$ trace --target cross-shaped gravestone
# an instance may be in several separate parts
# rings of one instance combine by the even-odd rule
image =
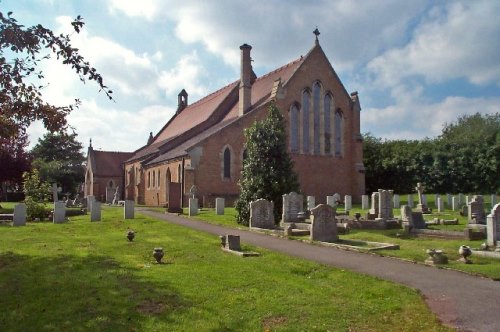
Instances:
[[[189,192],[191,197],[192,198],[196,198],[196,195],[198,191],[197,187],[194,185],[192,186],[191,187]]]
[[[423,205],[424,203],[423,198],[422,196],[425,188],[421,183],[417,183],[417,187],[415,188],[418,193],[419,203]]]

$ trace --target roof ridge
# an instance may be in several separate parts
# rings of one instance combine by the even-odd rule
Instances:
[[[200,99],[191,104],[189,104],[187,108],[201,103],[210,100],[209,97],[213,96],[234,84],[238,82],[240,80],[236,80],[217,90],[212,92]]]
[[[126,153],[130,154],[131,153],[135,153],[133,152],[117,151],[111,151],[99,150],[95,150],[95,149],[92,151],[97,152],[113,153]]]

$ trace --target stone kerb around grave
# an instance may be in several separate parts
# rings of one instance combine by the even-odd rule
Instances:
[[[254,228],[273,229],[275,228],[274,216],[273,212],[274,206],[273,202],[262,199],[257,200],[250,203],[250,219],[249,224],[250,228]]]
[[[329,205],[325,204],[319,204],[318,206],[311,210],[311,226],[310,239],[313,241],[330,242],[334,242],[338,241],[337,225],[335,218],[335,209]]]
[[[492,208],[491,213],[487,217],[487,244],[490,246],[495,246],[499,247],[500,235],[500,202]]]
[[[303,211],[303,195],[299,194],[295,192],[290,192],[292,193],[282,195],[283,203],[282,222],[298,222],[298,213]]]

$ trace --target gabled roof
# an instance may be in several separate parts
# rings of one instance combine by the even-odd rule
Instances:
[[[123,172],[121,164],[131,157],[134,153],[125,152],[103,151],[97,151],[92,149],[90,152],[91,166],[94,176],[99,176],[118,177],[123,176]]]

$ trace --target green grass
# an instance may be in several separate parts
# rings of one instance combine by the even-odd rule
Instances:
[[[350,239],[379,242],[398,244],[400,245],[400,250],[382,250],[375,252],[381,255],[395,257],[422,263],[425,261],[428,256],[425,251],[430,248],[441,249],[449,256],[449,264],[445,267],[470,273],[482,275],[496,280],[500,280],[500,260],[488,258],[471,256],[474,264],[467,265],[456,261],[459,258],[458,253],[458,248],[462,245],[467,245],[477,249],[485,240],[470,241],[464,240],[452,240],[436,239],[421,237],[399,237],[395,234],[402,233],[402,229],[396,230],[357,230],[353,229],[350,234],[344,235],[340,235],[340,239]],[[235,228],[246,228],[236,223],[236,212],[234,208],[225,208],[225,215],[216,215],[214,209],[202,209],[198,215],[190,218],[197,220],[219,225]],[[424,218],[429,221],[436,217],[443,219],[459,219],[459,225],[435,225],[429,226],[429,229],[436,229],[462,232],[467,224],[467,217],[460,216],[458,211],[445,210],[441,213],[436,212],[430,215],[424,215]],[[360,205],[354,205],[349,215],[353,216],[355,212],[359,212],[364,216],[368,210],[361,210]],[[291,239],[309,239],[309,236],[293,237]],[[400,209],[393,209],[394,215],[400,215]],[[187,214],[187,209],[184,209],[184,213]]]
[[[258,251],[262,257],[243,258],[220,251],[218,237],[191,230],[137,214],[134,220],[122,220],[122,209],[105,207],[102,222],[90,223],[89,216],[71,217],[69,223],[57,225],[47,222],[29,223],[24,227],[0,227],[0,305],[0,325],[3,331],[258,331],[266,330],[287,331],[395,331],[443,331],[448,329],[440,325],[416,291],[392,283],[264,250],[243,245],[244,249]],[[151,255],[153,248],[160,246],[165,250],[165,264],[157,264]],[[127,242],[125,235],[129,228],[136,231],[136,240]]]

